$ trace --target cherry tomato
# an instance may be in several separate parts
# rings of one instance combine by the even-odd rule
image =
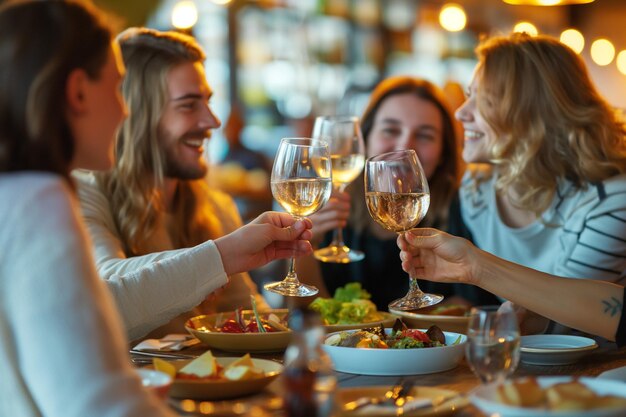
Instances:
[[[221,332],[228,333],[244,333],[244,329],[242,329],[240,325],[234,320],[233,319],[229,319],[220,328]]]
[[[245,332],[250,333],[258,333],[259,329],[256,320],[252,320],[246,325],[245,330]],[[272,332],[273,330],[270,326],[264,323],[263,322],[263,326],[267,333],[268,332]]]
[[[418,341],[419,341],[427,343],[431,342],[431,341],[427,334],[419,330],[415,329],[407,329],[403,331],[403,335],[406,337],[410,337]]]

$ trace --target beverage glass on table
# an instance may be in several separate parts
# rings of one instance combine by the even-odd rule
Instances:
[[[373,219],[384,228],[400,234],[416,227],[426,214],[429,206],[430,198],[428,183],[424,172],[414,150],[403,150],[381,154],[370,158],[366,162],[365,173],[365,193],[368,210]],[[421,291],[416,278],[409,276],[410,281],[408,293],[403,297],[389,304],[389,308],[400,310],[414,310],[436,304],[442,300],[443,296],[436,294],[428,294]]]
[[[321,116],[316,118],[313,131],[313,137],[328,142],[331,156],[333,186],[335,190],[343,192],[347,186],[359,176],[363,169],[365,160],[364,151],[364,144],[358,118],[354,116]],[[350,248],[344,243],[342,229],[338,227],[333,234],[333,239],[329,246],[316,250],[313,255],[322,262],[343,263],[348,263],[361,260],[365,257],[364,253]]]
[[[283,138],[280,144],[275,158],[271,176],[271,188],[273,196],[284,209],[295,217],[300,218],[310,215],[318,210],[328,201],[331,191],[331,168],[329,148],[326,142],[309,138]],[[266,284],[265,289],[282,295],[304,297],[318,294],[317,288],[299,283],[295,269],[295,258],[291,258],[289,272],[283,281]]]
[[[467,360],[472,370],[483,383],[494,381],[503,381],[515,371],[519,362],[520,352],[520,333],[515,312],[508,305],[500,309],[496,307],[482,308],[471,308],[468,329],[466,351]]]

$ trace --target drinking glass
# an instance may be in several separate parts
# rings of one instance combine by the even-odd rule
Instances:
[[[321,116],[316,118],[313,131],[313,137],[328,142],[331,156],[333,188],[343,192],[350,183],[359,176],[363,169],[365,160],[364,149],[364,144],[358,118],[354,116]],[[361,260],[365,257],[364,253],[350,248],[344,243],[342,229],[338,228],[334,231],[332,241],[329,246],[316,250],[313,255],[322,262],[343,263],[348,263]]]
[[[330,198],[332,183],[330,156],[328,144],[320,140],[308,138],[283,138],[280,144],[275,158],[271,175],[271,188],[273,196],[284,209],[298,219],[309,215],[320,209]],[[295,270],[295,258],[291,257],[288,274],[282,281],[265,284],[264,289],[283,295],[303,297],[318,294],[318,288],[300,283]]]
[[[404,150],[381,154],[370,158],[366,161],[365,174],[365,190],[367,207],[372,218],[384,228],[400,234],[413,228],[423,219],[427,212],[430,200],[429,188],[425,174],[414,150]],[[436,304],[442,300],[443,296],[436,294],[427,294],[420,290],[416,278],[409,276],[410,281],[409,290],[405,296],[390,303],[389,308],[400,310],[413,310]]]
[[[510,306],[505,306],[497,310],[497,307],[485,308],[471,308],[468,329],[468,341],[466,347],[467,359],[471,369],[484,384],[493,381],[502,381],[512,374],[517,367],[520,355],[520,333],[515,312]]]

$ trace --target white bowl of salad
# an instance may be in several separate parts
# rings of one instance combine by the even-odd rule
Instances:
[[[427,330],[423,329],[408,329],[404,326],[398,325],[393,328],[372,328],[335,332],[327,335],[323,347],[332,359],[336,371],[366,375],[382,375],[386,376],[426,374],[446,371],[457,366],[464,356],[466,335],[452,332],[443,332],[434,326]]]

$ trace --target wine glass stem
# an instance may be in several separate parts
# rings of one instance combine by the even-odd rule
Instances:
[[[409,290],[407,295],[405,296],[408,298],[418,298],[423,296],[424,294],[422,290],[420,288],[418,284],[417,280],[418,279],[411,276],[409,276],[410,283],[409,284]]]
[[[295,268],[295,257],[291,257],[293,258],[290,258],[290,262],[289,269],[287,275],[284,279],[285,284],[291,286],[295,288],[299,286],[299,282]]]
[[[343,230],[340,226],[333,231],[333,237],[331,242],[329,246],[332,247],[344,247],[345,245],[343,238]],[[333,186],[335,191],[344,192],[348,184],[342,182],[341,184]]]

